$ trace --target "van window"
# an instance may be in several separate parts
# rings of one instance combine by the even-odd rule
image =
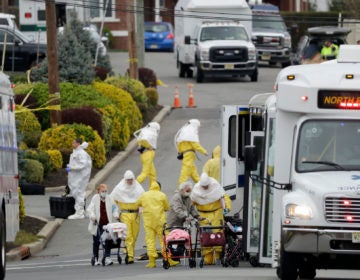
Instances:
[[[0,25],[10,26],[9,25],[9,23],[7,19],[5,18],[0,18]]]

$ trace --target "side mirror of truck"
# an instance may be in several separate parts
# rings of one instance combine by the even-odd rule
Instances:
[[[254,171],[257,169],[258,161],[257,155],[256,148],[255,146],[245,146],[245,155],[244,159],[245,165],[245,170],[248,171]]]
[[[191,36],[188,36],[188,35],[184,37],[184,44],[188,45],[191,44]]]

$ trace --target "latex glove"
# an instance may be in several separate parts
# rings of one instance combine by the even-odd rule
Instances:
[[[69,166],[68,165],[65,169],[67,173],[71,172],[71,167]]]
[[[224,216],[225,215],[229,213],[230,212],[229,209],[225,208],[223,211]]]

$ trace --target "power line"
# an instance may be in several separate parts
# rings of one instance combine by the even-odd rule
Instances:
[[[213,12],[208,12],[198,11],[194,12],[190,11],[175,10],[161,9],[163,8],[156,9],[152,7],[146,6],[141,7],[134,5],[130,6],[123,4],[114,4],[105,11],[129,13],[140,13],[148,15],[156,15],[161,14],[162,16],[174,18],[176,17],[183,18],[194,18],[206,20],[219,20],[217,21],[225,20],[229,20],[252,21],[248,14],[235,13]],[[325,24],[331,21],[337,21],[337,16],[332,17],[328,16],[308,17],[305,21],[303,16],[288,15],[283,17],[285,21],[299,22],[305,24],[305,23],[310,24],[315,23],[320,24],[324,23]],[[103,8],[99,5],[101,1],[91,0],[80,3],[82,2],[76,1],[56,1],[56,4],[61,4],[90,9],[98,9]],[[280,19],[278,20],[272,15],[267,19],[263,21],[281,21]],[[32,2],[44,3],[45,5],[45,0],[32,0],[30,1],[26,1],[27,3]],[[351,23],[360,23],[360,19],[356,19]]]

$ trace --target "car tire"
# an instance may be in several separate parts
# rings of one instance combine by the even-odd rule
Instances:
[[[256,69],[250,76],[251,82],[257,82],[258,80],[258,70]]]

